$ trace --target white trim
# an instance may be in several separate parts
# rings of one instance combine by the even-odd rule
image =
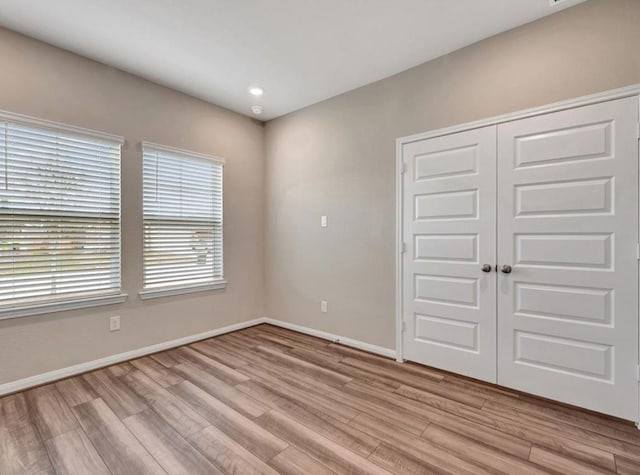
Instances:
[[[18,306],[12,306],[8,308],[0,308],[0,320],[36,315],[79,309],[107,305],[123,303],[129,295],[120,293],[120,294],[103,295],[90,297],[85,297],[74,299],[61,300],[38,303],[28,303]]]
[[[177,154],[193,158],[209,160],[223,165],[225,164],[225,159],[223,158],[182,149],[163,145],[147,141],[142,141],[141,144],[143,151],[155,152]]]
[[[53,121],[33,117],[7,111],[0,110],[0,121],[6,121],[27,124],[61,131],[83,136],[90,136],[102,140],[112,142],[121,146],[125,143],[124,137],[103,132],[70,125]]]
[[[396,139],[396,223],[397,227],[396,238],[396,329],[397,360],[401,361],[403,356],[402,339],[402,291],[403,287],[401,246],[404,239],[402,225],[403,199],[404,195],[402,169],[402,154],[403,146],[413,142],[489,126],[495,126],[503,123],[588,105],[640,95],[640,84],[558,102],[547,105],[476,121],[403,137]]]
[[[264,318],[262,323],[265,323],[302,333],[312,336],[338,343],[368,352],[391,358],[396,358],[396,351],[392,349],[371,344],[357,340],[326,332],[279,320],[268,318]]]
[[[139,292],[140,299],[144,300],[171,296],[192,293],[214,290],[224,289],[228,281],[222,280],[211,283],[185,286],[177,286],[162,288],[158,288],[146,289]]]
[[[403,336],[403,292],[402,283],[404,242],[403,235],[403,181],[405,170],[405,166],[402,155],[402,145],[398,140],[396,143],[396,165],[395,170],[396,192],[396,282],[395,290],[396,294],[395,304],[396,316],[396,360],[400,362],[404,361]]]
[[[29,377],[0,385],[0,396],[6,395],[90,371],[115,364],[173,348],[227,333],[250,327],[264,322],[264,318],[259,318],[201,333],[145,347],[83,363]]]

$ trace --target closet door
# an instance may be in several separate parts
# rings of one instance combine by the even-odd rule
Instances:
[[[496,132],[494,126],[406,144],[402,150],[405,169],[403,188],[403,237],[406,248],[403,258],[403,314],[405,330],[403,334],[404,356],[410,360],[491,382],[496,382],[496,274],[492,267],[495,263],[495,200]]]
[[[507,123],[498,127],[498,261],[501,270],[498,274],[498,384],[632,420],[638,420],[638,149],[638,98],[628,98]]]

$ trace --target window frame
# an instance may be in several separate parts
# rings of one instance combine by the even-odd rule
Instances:
[[[14,305],[10,304],[0,304],[0,320],[72,310],[93,307],[123,303],[128,298],[127,294],[122,292],[122,160],[122,148],[125,143],[124,137],[116,135],[48,120],[0,110],[0,121],[13,123],[45,129],[54,132],[60,132],[86,139],[94,139],[112,142],[119,147],[120,155],[120,180],[118,220],[118,249],[119,261],[118,266],[119,288],[109,292],[101,292],[81,294],[68,297],[60,296],[42,297],[29,301],[25,301]]]
[[[222,205],[221,241],[222,245],[221,261],[222,271],[222,276],[218,279],[205,283],[169,285],[160,287],[143,288],[138,295],[143,300],[200,292],[225,289],[228,282],[224,275],[224,205]],[[180,158],[210,161],[221,166],[222,170],[222,175],[221,182],[222,190],[220,198],[224,204],[224,177],[225,159],[220,157],[200,153],[178,148],[159,144],[147,141],[142,141],[141,145],[143,165],[144,168],[144,152],[157,153],[165,153],[177,156]],[[144,169],[142,175],[142,221],[143,225],[142,240],[142,274],[144,280],[145,267],[144,220],[145,222],[144,205]]]

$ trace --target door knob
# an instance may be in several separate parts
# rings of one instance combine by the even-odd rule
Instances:
[[[512,267],[509,265],[503,265],[501,269],[501,272],[505,274],[508,274],[512,272]]]
[[[482,271],[486,273],[487,273],[491,272],[492,268],[492,266],[488,264],[484,264],[482,267]]]

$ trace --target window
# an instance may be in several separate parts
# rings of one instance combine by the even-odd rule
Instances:
[[[120,295],[120,138],[31,119],[12,120],[1,114],[0,119],[0,318],[5,318],[123,301],[126,296]]]
[[[140,294],[142,298],[162,296],[224,287],[223,270],[223,160],[144,142],[143,147],[143,199],[144,229],[144,289]]]

